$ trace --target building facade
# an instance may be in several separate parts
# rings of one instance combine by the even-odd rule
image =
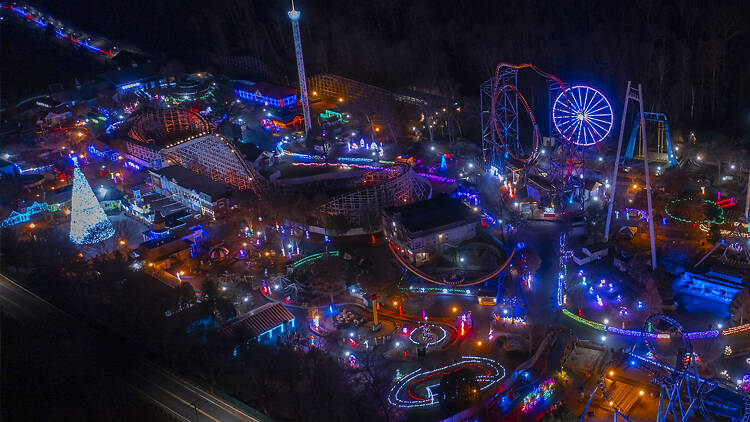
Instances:
[[[297,104],[298,95],[296,90],[289,88],[262,82],[254,83],[247,81],[236,81],[234,91],[238,99],[251,101],[266,106],[280,108],[294,108]]]
[[[476,237],[482,218],[459,200],[445,196],[439,196],[428,200],[414,203],[406,206],[385,208],[382,213],[382,224],[385,236],[397,253],[410,260],[416,265],[420,265],[428,261],[447,248],[456,248],[462,241]]]
[[[149,171],[151,182],[157,192],[168,196],[192,210],[213,218],[221,218],[227,215],[230,205],[231,188],[218,182],[213,181],[207,177],[177,165],[173,165],[161,169]]]

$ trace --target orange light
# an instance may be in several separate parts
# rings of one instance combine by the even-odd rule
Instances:
[[[452,310],[452,312],[456,313],[457,311],[457,307],[453,307]]]
[[[339,102],[343,102],[344,100],[341,96],[338,100]]]
[[[482,341],[477,341],[477,345],[480,346],[482,346]]]
[[[34,224],[33,222],[29,224],[29,228],[31,228],[32,229],[36,227],[35,222]]]
[[[639,393],[640,396],[644,396],[645,392],[642,390],[640,390]]]

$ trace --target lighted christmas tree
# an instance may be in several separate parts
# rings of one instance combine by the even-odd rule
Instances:
[[[74,169],[74,178],[72,194],[72,203],[70,237],[71,241],[77,244],[91,244],[98,243],[111,237],[114,235],[114,228],[99,203],[85,176],[78,166],[76,165]]]

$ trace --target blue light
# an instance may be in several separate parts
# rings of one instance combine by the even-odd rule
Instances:
[[[554,102],[552,112],[555,129],[566,139],[579,146],[588,146],[593,145],[606,138],[609,134],[613,125],[613,115],[610,103],[602,93],[590,86],[578,85],[567,89],[559,94]]]

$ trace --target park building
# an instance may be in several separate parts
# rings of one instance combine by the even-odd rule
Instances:
[[[244,100],[258,103],[264,106],[283,109],[296,108],[298,95],[297,90],[264,82],[234,81],[233,84],[235,94],[239,100]]]
[[[220,329],[220,331],[224,338],[234,346],[239,343],[256,341],[262,343],[271,343],[284,338],[291,332],[295,330],[295,317],[283,304],[275,302],[267,303],[244,314],[239,316]]]
[[[180,107],[140,107],[127,119],[127,124],[130,128],[125,141],[128,154],[146,163],[149,168],[156,170],[173,165],[182,166],[216,181],[240,190],[251,189],[258,193],[264,180],[246,160],[230,140],[216,133],[213,124],[201,115]]]
[[[432,259],[436,254],[440,254],[447,248],[455,248],[462,242],[477,236],[481,220],[480,214],[457,199],[442,195],[434,198],[404,206],[385,208],[382,213],[382,226],[386,237],[396,251],[416,265],[420,265]]]
[[[226,216],[230,207],[230,197],[232,193],[232,189],[224,184],[214,181],[207,177],[177,165],[173,165],[156,170],[149,170],[151,182],[155,191],[183,205],[191,210],[214,219]]]

